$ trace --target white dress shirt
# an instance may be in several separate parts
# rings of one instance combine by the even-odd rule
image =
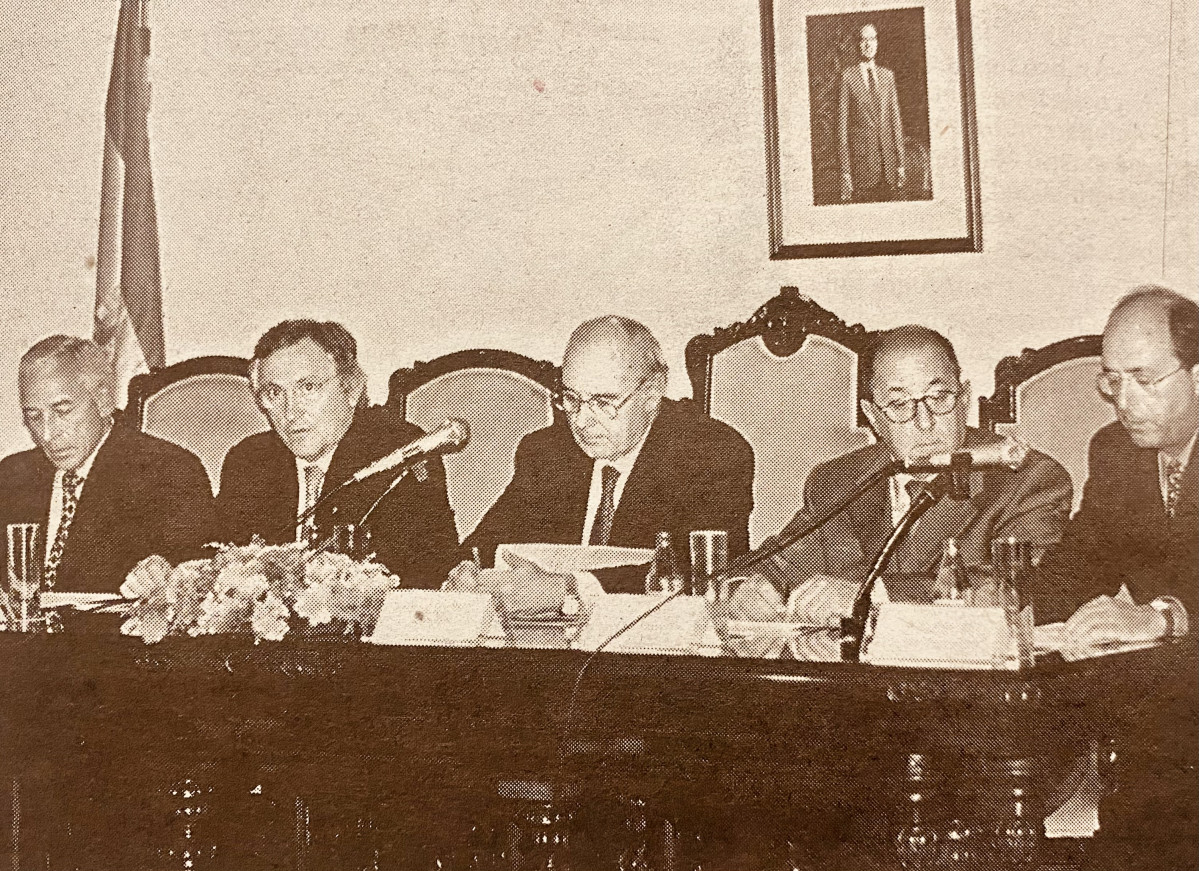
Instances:
[[[878,72],[876,67],[874,61],[862,61],[859,65],[863,82],[869,89],[870,83],[870,74],[873,72],[876,88],[878,84]]]
[[[64,499],[63,479],[65,474],[64,470],[59,469],[55,473],[46,527],[45,556],[47,560],[57,537],[62,518]],[[89,456],[73,471],[80,480],[76,486],[76,505],[81,498],[86,481],[97,455],[111,433],[112,423]]]
[[[605,466],[614,467],[620,474],[613,493],[613,513],[617,509],[629,476],[648,437],[649,428],[630,452],[616,459],[598,459],[594,461],[590,485],[584,525],[581,538],[581,544],[589,544],[591,533],[602,499],[602,471]]]

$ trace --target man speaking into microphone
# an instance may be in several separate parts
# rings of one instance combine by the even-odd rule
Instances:
[[[407,587],[437,587],[454,561],[458,544],[453,515],[447,499],[444,468],[438,456],[425,459],[388,493],[403,464],[374,463],[425,436],[420,428],[396,417],[385,408],[369,406],[354,337],[339,323],[290,319],[270,328],[256,343],[250,367],[251,384],[257,401],[270,423],[272,430],[245,438],[228,453],[222,471],[217,513],[224,540],[245,545],[255,533],[271,544],[314,535],[320,540],[332,533],[335,524],[361,524],[365,514],[371,535],[370,551]],[[329,497],[311,520],[301,523],[298,518],[324,494]],[[377,474],[363,475],[339,491],[333,490],[359,473],[381,467]]]
[[[886,571],[914,576],[935,571],[946,538],[957,538],[962,561],[968,566],[989,563],[991,540],[1010,537],[1031,543],[1034,559],[1060,538],[1073,499],[1069,474],[1053,458],[1030,450],[1015,469],[1003,466],[1002,438],[965,425],[970,401],[970,383],[961,381],[961,371],[953,346],[944,336],[926,327],[909,325],[878,333],[861,358],[862,383],[869,392],[860,405],[878,441],[815,467],[805,483],[804,507],[779,535],[784,536],[822,517],[858,485],[893,461],[932,458],[931,462],[881,480],[819,530],[763,562],[757,569],[784,598],[798,588],[799,619],[825,623],[848,614],[857,590],[890,534],[910,507],[913,496],[934,473],[919,467],[946,464],[954,453],[966,451],[979,461],[967,477],[971,495],[966,499],[941,498],[916,524],[894,554]],[[760,602],[755,592],[769,592],[761,577],[736,602]]]

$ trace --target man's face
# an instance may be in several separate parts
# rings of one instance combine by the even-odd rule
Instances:
[[[1183,370],[1174,350],[1165,313],[1157,309],[1135,309],[1121,314],[1109,324],[1103,338],[1102,363],[1104,371],[1122,375],[1122,382],[1111,399],[1119,420],[1135,443],[1140,447],[1171,450],[1183,450],[1199,428],[1199,367]]]
[[[307,461],[314,461],[332,453],[352,422],[358,396],[346,388],[337,373],[333,357],[313,340],[305,338],[299,342],[277,350],[257,363],[256,390],[259,403],[275,431],[295,456]]]
[[[582,451],[592,459],[613,460],[628,454],[638,443],[653,423],[660,404],[662,387],[660,376],[654,376],[641,383],[644,373],[627,365],[627,356],[610,343],[582,345],[572,349],[564,361],[562,375],[563,393],[569,397],[602,400],[614,405],[629,397],[612,418],[583,402],[577,413],[567,413],[572,435]]]
[[[873,403],[863,400],[862,408],[882,443],[886,444],[898,460],[957,451],[964,445],[966,433],[966,418],[970,393],[968,383],[960,385],[952,363],[941,348],[931,345],[915,348],[897,348],[876,359],[872,385]],[[891,404],[892,416],[907,416],[893,413],[900,407],[896,404],[927,396],[927,400],[915,403],[910,421],[898,423],[891,420],[883,407]],[[933,414],[928,405],[948,400],[947,394],[958,393],[953,409],[943,414]]]
[[[861,59],[866,61],[870,61],[874,60],[877,53],[878,43],[878,39],[876,30],[873,25],[866,25],[860,30],[859,47]]]
[[[56,468],[66,471],[77,469],[95,449],[111,425],[113,405],[109,388],[75,372],[63,371],[57,362],[43,359],[21,367],[19,375],[19,390],[24,423],[34,442]]]

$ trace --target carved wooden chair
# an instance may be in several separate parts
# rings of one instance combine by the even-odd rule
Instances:
[[[998,433],[1015,435],[1059,461],[1069,472],[1074,485],[1074,504],[1077,509],[1086,478],[1089,441],[1098,429],[1115,419],[1113,408],[1100,397],[1095,387],[1095,380],[1100,369],[1101,335],[1087,335],[1059,341],[1038,349],[1025,348],[1018,356],[1005,357],[996,366],[994,395],[978,399],[980,426]]]
[[[463,539],[472,531],[512,478],[516,448],[524,435],[553,423],[556,416],[552,401],[560,373],[557,366],[508,351],[492,349],[462,350],[394,371],[389,381],[388,406],[396,413],[426,430],[436,429],[446,418],[463,418],[470,428],[471,438],[464,450],[445,457],[449,500],[454,510],[459,534]]]
[[[760,307],[749,320],[694,337],[686,346],[686,362],[695,400],[709,415],[733,426],[746,437],[756,453],[755,504],[749,527],[752,545],[780,529],[802,505],[803,482],[814,466],[869,443],[873,438],[859,409],[858,359],[871,335],[861,324],[849,325],[792,287],[784,287],[779,294]]]
[[[129,384],[126,421],[141,430],[187,448],[202,460],[215,493],[219,485],[221,467],[228,450],[246,436],[267,430],[269,423],[257,405],[249,383],[247,359],[228,356],[200,356],[135,376]]]

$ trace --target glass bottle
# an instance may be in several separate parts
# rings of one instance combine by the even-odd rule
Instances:
[[[956,538],[950,537],[945,540],[943,547],[943,554],[938,569],[934,589],[935,598],[939,601],[964,603],[964,594],[967,587],[966,573],[961,558]]]
[[[684,579],[673,547],[670,532],[657,532],[653,561],[645,582],[645,592],[651,594],[671,594],[679,592],[683,589]]]

